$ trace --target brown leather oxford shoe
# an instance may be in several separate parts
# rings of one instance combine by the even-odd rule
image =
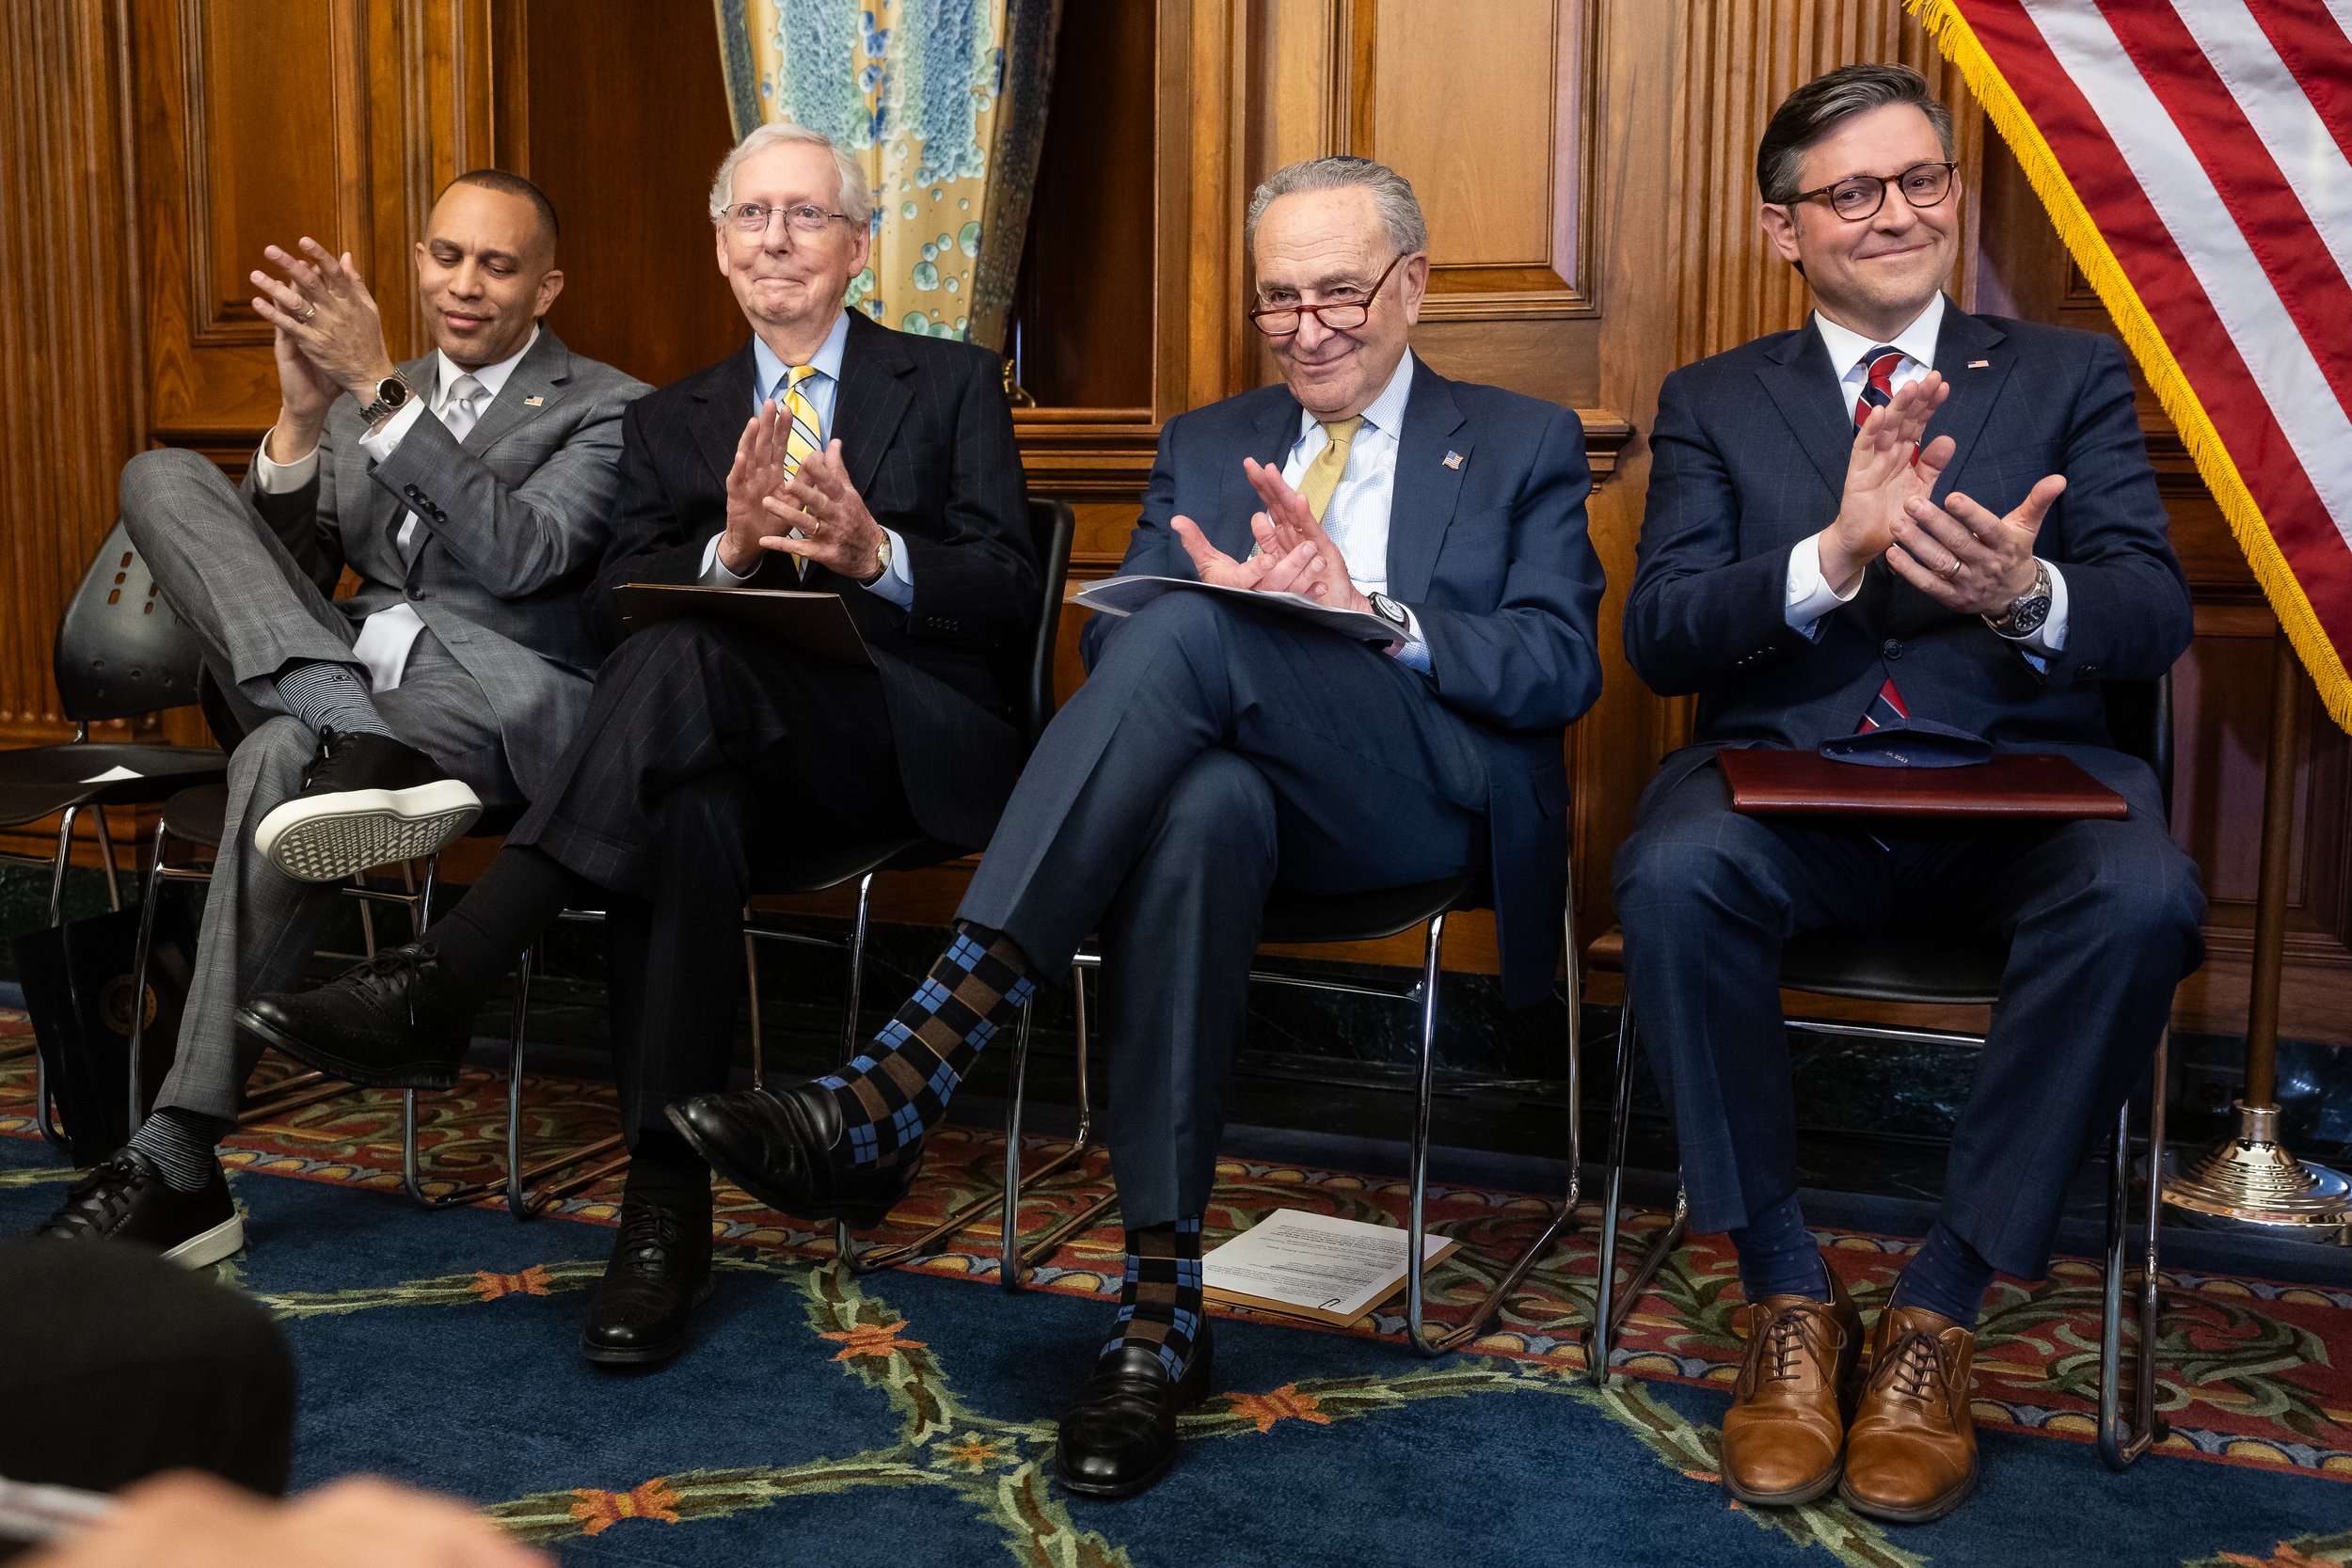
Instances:
[[[1748,1344],[1731,1408],[1723,1422],[1720,1468],[1728,1494],[1751,1505],[1790,1506],[1815,1500],[1836,1483],[1845,1435],[1844,1408],[1859,1361],[1862,1333],[1859,1316],[1845,1289],[1832,1273],[1829,1303],[1799,1295],[1772,1295],[1742,1308],[1740,1320]]]
[[[1857,1511],[1892,1523],[1924,1523],[1949,1513],[1974,1488],[1978,1466],[1970,1398],[1974,1334],[1952,1321],[1923,1308],[1890,1307],[1881,1314],[1874,1331],[1868,1382],[1850,1430],[1841,1498]]]

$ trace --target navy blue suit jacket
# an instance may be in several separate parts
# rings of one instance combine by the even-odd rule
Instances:
[[[1590,477],[1581,422],[1565,408],[1491,387],[1449,381],[1417,358],[1402,428],[1391,504],[1387,594],[1414,610],[1430,651],[1433,695],[1477,727],[1486,754],[1493,879],[1506,1001],[1522,1006],[1550,990],[1567,879],[1564,728],[1589,709],[1601,689],[1596,621],[1604,578],[1585,530]],[[1302,407],[1283,385],[1240,394],[1168,422],[1120,575],[1198,576],[1168,519],[1181,513],[1200,524],[1210,542],[1238,560],[1254,546],[1249,518],[1263,507],[1241,467],[1245,455],[1279,467],[1298,436]],[[1089,665],[1118,622],[1099,615],[1087,627],[1082,647]],[[1360,788],[1365,780],[1333,780],[1333,787]]]
[[[1933,365],[1953,387],[1926,436],[1953,436],[1958,449],[1936,486],[1936,500],[1957,489],[1996,514],[2009,513],[2046,473],[2069,482],[2039,532],[2035,553],[2061,567],[2070,602],[2065,647],[2040,669],[1973,616],[1951,613],[1876,560],[1854,599],[1827,616],[1818,643],[1786,626],[1788,552],[1836,517],[1854,434],[1821,336],[1812,325],[1762,338],[1674,372],[1661,387],[1647,503],[1623,629],[1630,664],[1661,695],[1698,694],[1694,746],[1667,757],[1657,788],[1692,771],[1724,744],[1807,748],[1851,730],[1886,677],[1894,677],[1912,714],[1980,733],[2001,749],[2066,752],[2146,809],[2155,800],[2147,768],[2109,748],[2103,682],[2158,677],[2184,653],[2191,634],[2189,598],[2135,413],[2132,388],[2118,344],[2103,335],[1962,312],[1947,304]]]

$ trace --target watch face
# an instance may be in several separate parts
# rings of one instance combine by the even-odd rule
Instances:
[[[376,389],[378,402],[389,409],[395,409],[405,404],[410,392],[407,385],[396,376],[384,379],[377,384]]]
[[[1369,596],[1369,601],[1375,613],[1385,620],[1401,628],[1408,624],[1408,618],[1402,606],[1384,594],[1375,594]]]
[[[2051,599],[2045,595],[2037,595],[2020,601],[2012,607],[2004,624],[2009,635],[2022,637],[2041,628],[2046,620],[2051,607]]]

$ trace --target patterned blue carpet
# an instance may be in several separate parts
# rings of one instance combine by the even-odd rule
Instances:
[[[1624,1380],[1604,1396],[1559,1357],[1492,1354],[1422,1361],[1391,1337],[1325,1334],[1232,1319],[1218,1323],[1218,1394],[1191,1418],[1180,1467],[1146,1497],[1110,1506],[1066,1500],[1042,1479],[1060,1400],[1083,1374],[1109,1314],[1091,1295],[999,1292],[977,1255],[859,1281],[805,1252],[806,1231],[763,1231],[762,1244],[722,1246],[723,1275],[695,1347],[665,1370],[616,1376],[572,1354],[584,1297],[611,1240],[605,1225],[562,1216],[519,1226],[499,1210],[425,1213],[345,1167],[303,1178],[232,1172],[253,1244],[222,1273],[279,1314],[304,1376],[297,1485],[367,1469],[467,1497],[571,1562],[687,1565],[818,1562],[839,1568],[996,1563],[1148,1568],[1404,1562],[1515,1565],[1755,1563],[2224,1563],[2295,1568],[2352,1559],[2352,1484],[2323,1470],[2160,1455],[2112,1477],[2082,1443],[2011,1429],[1986,1431],[1981,1491],[1952,1519],[1915,1530],[1877,1526],[1833,1506],[1768,1514],[1727,1504],[1711,1475],[1723,1391],[1681,1381]],[[55,1205],[68,1175],[18,1118],[0,1140],[0,1226],[24,1230]]]

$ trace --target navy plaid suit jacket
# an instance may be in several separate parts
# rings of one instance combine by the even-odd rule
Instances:
[[[2035,551],[2062,569],[2069,599],[2066,646],[2040,670],[1972,616],[1952,613],[1874,561],[1855,599],[1829,615],[1817,643],[1784,622],[1788,552],[1836,517],[1853,434],[1836,368],[1814,326],[1768,336],[1673,372],[1661,388],[1648,497],[1623,628],[1629,661],[1661,695],[1697,694],[1696,744],[1665,758],[1657,789],[1703,766],[1718,746],[1810,747],[1852,730],[1872,697],[1891,675],[1913,714],[1979,733],[2002,749],[2064,752],[2139,803],[2154,804],[2147,768],[2109,748],[2103,682],[2155,678],[2170,668],[2190,641],[2190,601],[2136,416],[2132,388],[2119,346],[2106,336],[1960,311],[1947,304],[1934,359],[1953,391],[1928,426],[1927,440],[1950,434],[1958,449],[1935,489],[1938,501],[1956,489],[1998,515],[2011,510],[2044,474],[2064,474],[2068,488],[2044,519]]]

